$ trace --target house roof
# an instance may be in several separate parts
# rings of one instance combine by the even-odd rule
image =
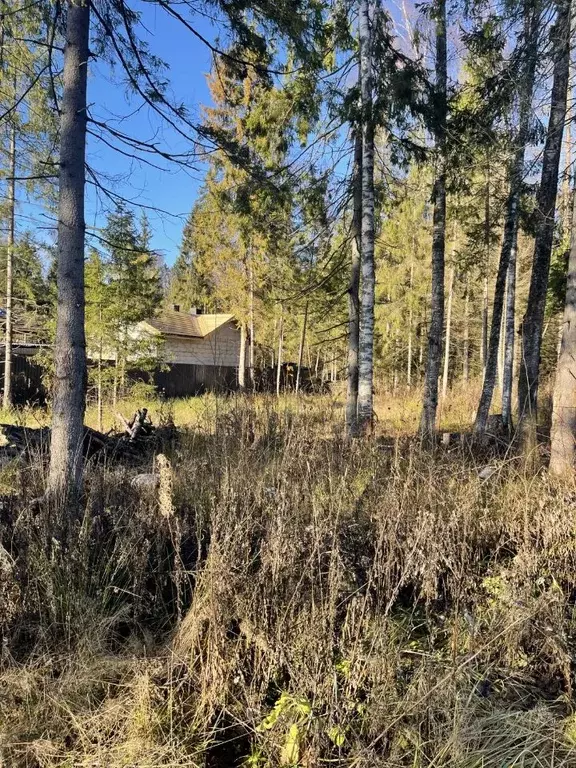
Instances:
[[[198,315],[172,310],[165,310],[157,317],[145,321],[146,325],[150,326],[158,332],[167,336],[174,336],[198,338],[203,338],[235,318],[232,314],[202,314]]]

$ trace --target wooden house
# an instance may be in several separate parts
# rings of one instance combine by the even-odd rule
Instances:
[[[199,394],[208,390],[224,391],[237,389],[240,357],[240,330],[232,314],[204,314],[193,309],[189,312],[183,311],[175,304],[171,310],[165,310],[158,316],[139,323],[139,332],[160,339],[164,365],[155,372],[154,380],[158,390],[168,397],[178,397]]]

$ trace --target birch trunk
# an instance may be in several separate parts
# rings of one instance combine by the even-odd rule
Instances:
[[[276,394],[278,398],[280,396],[281,388],[281,373],[282,367],[283,345],[283,308],[281,308],[279,327],[278,355],[277,360]]]
[[[414,264],[411,260],[410,273],[410,279],[409,286],[410,292],[409,297],[410,301],[409,310],[408,333],[407,365],[407,372],[406,381],[408,389],[411,389],[412,379],[412,368],[413,346],[413,315],[412,294],[413,282]]]
[[[352,221],[351,262],[350,282],[348,294],[349,327],[348,336],[348,357],[346,417],[346,432],[349,438],[355,436],[358,430],[357,419],[358,415],[359,347],[360,320],[359,301],[360,277],[360,249],[362,210],[362,137],[358,130],[355,139],[354,173],[353,184],[353,217]]]
[[[505,315],[503,311],[501,313],[501,321],[499,337],[498,362],[497,368],[498,386],[501,397],[503,390],[504,357],[505,349]]]
[[[507,211],[503,241],[495,285],[491,326],[487,354],[485,362],[483,386],[474,426],[475,433],[484,434],[486,430],[490,409],[497,378],[498,358],[503,312],[506,290],[506,280],[511,249],[517,226],[517,197],[515,193],[508,198],[509,207]]]
[[[426,318],[426,313],[424,313],[424,319],[420,322],[419,327],[419,350],[418,357],[419,375],[421,375],[424,359],[424,343],[425,333],[427,325]]]
[[[255,387],[255,333],[254,310],[254,278],[251,258],[250,257],[249,274],[250,298],[249,296],[250,307],[249,311],[250,315],[249,348],[249,373],[251,386],[254,391]]]
[[[536,444],[537,406],[541,342],[554,231],[554,221],[563,130],[566,117],[566,108],[570,51],[570,24],[571,0],[557,0],[557,17],[553,35],[554,69],[549,121],[543,156],[542,173],[536,208],[537,226],[528,303],[522,326],[522,355],[519,380],[519,420],[523,447],[526,455],[531,455]]]
[[[448,297],[447,306],[445,343],[444,362],[442,390],[442,399],[446,398],[448,390],[449,374],[450,347],[451,333],[452,306],[453,300],[454,272],[454,268],[451,268],[450,272]]]
[[[572,193],[572,220],[570,249],[560,355],[558,363],[553,394],[553,404],[551,434],[550,472],[555,475],[573,474],[574,469],[576,426],[576,194]]]
[[[100,342],[98,361],[98,370],[97,393],[97,405],[98,427],[99,432],[103,432],[103,398],[102,375],[102,345]]]
[[[526,147],[529,133],[537,53],[538,15],[532,8],[529,0],[524,5],[524,32],[526,49],[523,78],[520,88],[520,111],[516,149],[511,168],[503,238],[495,288],[492,323],[487,362],[482,391],[474,427],[476,434],[485,433],[496,379],[496,367],[502,319],[506,300],[506,311],[504,323],[504,347],[502,381],[502,410],[503,422],[507,429],[511,429],[511,413],[514,346],[516,265],[518,226],[518,207],[523,177]]]
[[[507,281],[505,340],[502,404],[502,415],[504,425],[509,432],[512,430],[512,394],[514,374],[514,368],[515,346],[516,342],[515,333],[516,274],[517,268],[517,237],[515,239],[510,252]]]
[[[420,432],[423,439],[429,441],[434,439],[438,398],[438,382],[441,363],[444,314],[444,286],[446,219],[446,160],[445,155],[447,99],[447,50],[446,27],[446,0],[436,0],[435,22],[436,26],[436,88],[438,103],[438,125],[436,133],[437,167],[434,188],[433,239],[432,250],[432,280],[431,317],[428,344],[428,356],[425,375],[424,390],[424,399],[420,425]]]
[[[571,225],[572,203],[571,198],[570,183],[572,160],[572,120],[568,119],[565,127],[564,150],[564,166],[562,188],[562,227],[564,233],[572,232]],[[568,94],[572,95],[573,67],[571,58],[570,56],[568,75]],[[570,113],[573,108],[573,103],[569,104],[567,98],[567,108]],[[573,34],[574,28],[574,21],[572,18],[571,27],[571,35]]]
[[[468,383],[469,377],[469,350],[470,346],[469,341],[469,277],[467,277],[466,282],[465,295],[464,310],[463,355],[463,381]]]
[[[246,387],[246,353],[247,331],[245,323],[241,323],[240,330],[240,346],[238,366],[238,385],[240,391],[245,391]]]
[[[480,350],[481,354],[481,364],[483,375],[484,377],[486,373],[488,351],[488,278],[485,276],[483,283],[483,293],[482,316],[481,339],[481,346]]]
[[[308,301],[306,301],[302,326],[299,347],[296,382],[295,385],[295,390],[297,394],[300,388],[301,378],[301,372],[302,368],[306,336],[308,315]]]
[[[358,420],[360,431],[365,432],[371,430],[373,418],[373,364],[374,330],[375,275],[374,258],[374,134],[372,94],[372,48],[369,9],[369,0],[359,0],[360,66],[361,76],[362,128],[362,206],[361,229],[361,284],[359,352],[358,405]]]
[[[112,401],[114,410],[116,410],[118,398],[118,356],[117,351],[115,352],[114,369],[113,386]]]
[[[8,199],[9,205],[9,221],[8,240],[6,254],[6,274],[5,339],[4,378],[3,403],[3,410],[10,410],[13,404],[12,387],[12,360],[13,338],[13,274],[15,243],[15,213],[16,199],[15,195],[16,157],[16,128],[14,123],[11,128],[10,147],[10,175]]]
[[[84,211],[87,87],[87,74],[89,50],[90,7],[88,2],[82,5],[68,2],[64,59],[62,111],[60,121],[60,168],[59,181],[57,278],[58,294],[55,348],[55,372],[48,494],[53,497],[78,496],[82,485],[82,444],[87,376],[84,320],[85,306],[84,283],[84,260],[85,230]]]

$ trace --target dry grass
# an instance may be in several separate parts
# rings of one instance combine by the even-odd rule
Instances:
[[[558,485],[543,474],[530,477],[511,459],[491,459],[495,474],[481,481],[476,458],[467,451],[429,454],[409,439],[344,443],[339,426],[341,401],[335,396],[323,399],[233,398],[175,405],[176,421],[187,425],[176,444],[165,447],[159,495],[135,496],[130,481],[133,470],[95,465],[87,469],[87,501],[80,515],[32,510],[26,505],[42,475],[20,467],[17,495],[0,510],[0,629],[4,640],[0,680],[0,754],[9,768],[200,766],[215,768],[281,766],[428,766],[576,766],[576,727],[572,712],[576,543],[576,485]],[[413,407],[408,400],[398,415],[380,416],[379,429],[402,434]],[[447,426],[466,405],[464,392],[445,414]]]

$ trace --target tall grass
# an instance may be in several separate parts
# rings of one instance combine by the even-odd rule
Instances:
[[[489,459],[495,472],[485,481],[470,450],[427,453],[398,429],[396,439],[346,443],[339,428],[339,399],[235,398],[198,402],[175,419],[186,423],[175,442],[162,447],[160,490],[137,491],[131,483],[134,473],[159,467],[153,456],[144,456],[141,468],[94,462],[87,468],[86,499],[81,513],[68,514],[66,527],[54,522],[63,514],[29,505],[42,481],[41,468],[17,467],[12,494],[5,496],[0,514],[0,626],[3,640],[0,679],[0,756],[9,768],[72,766],[253,766],[555,766],[576,764],[576,721],[572,715],[574,599],[576,592],[576,486],[527,475],[514,459]]]

